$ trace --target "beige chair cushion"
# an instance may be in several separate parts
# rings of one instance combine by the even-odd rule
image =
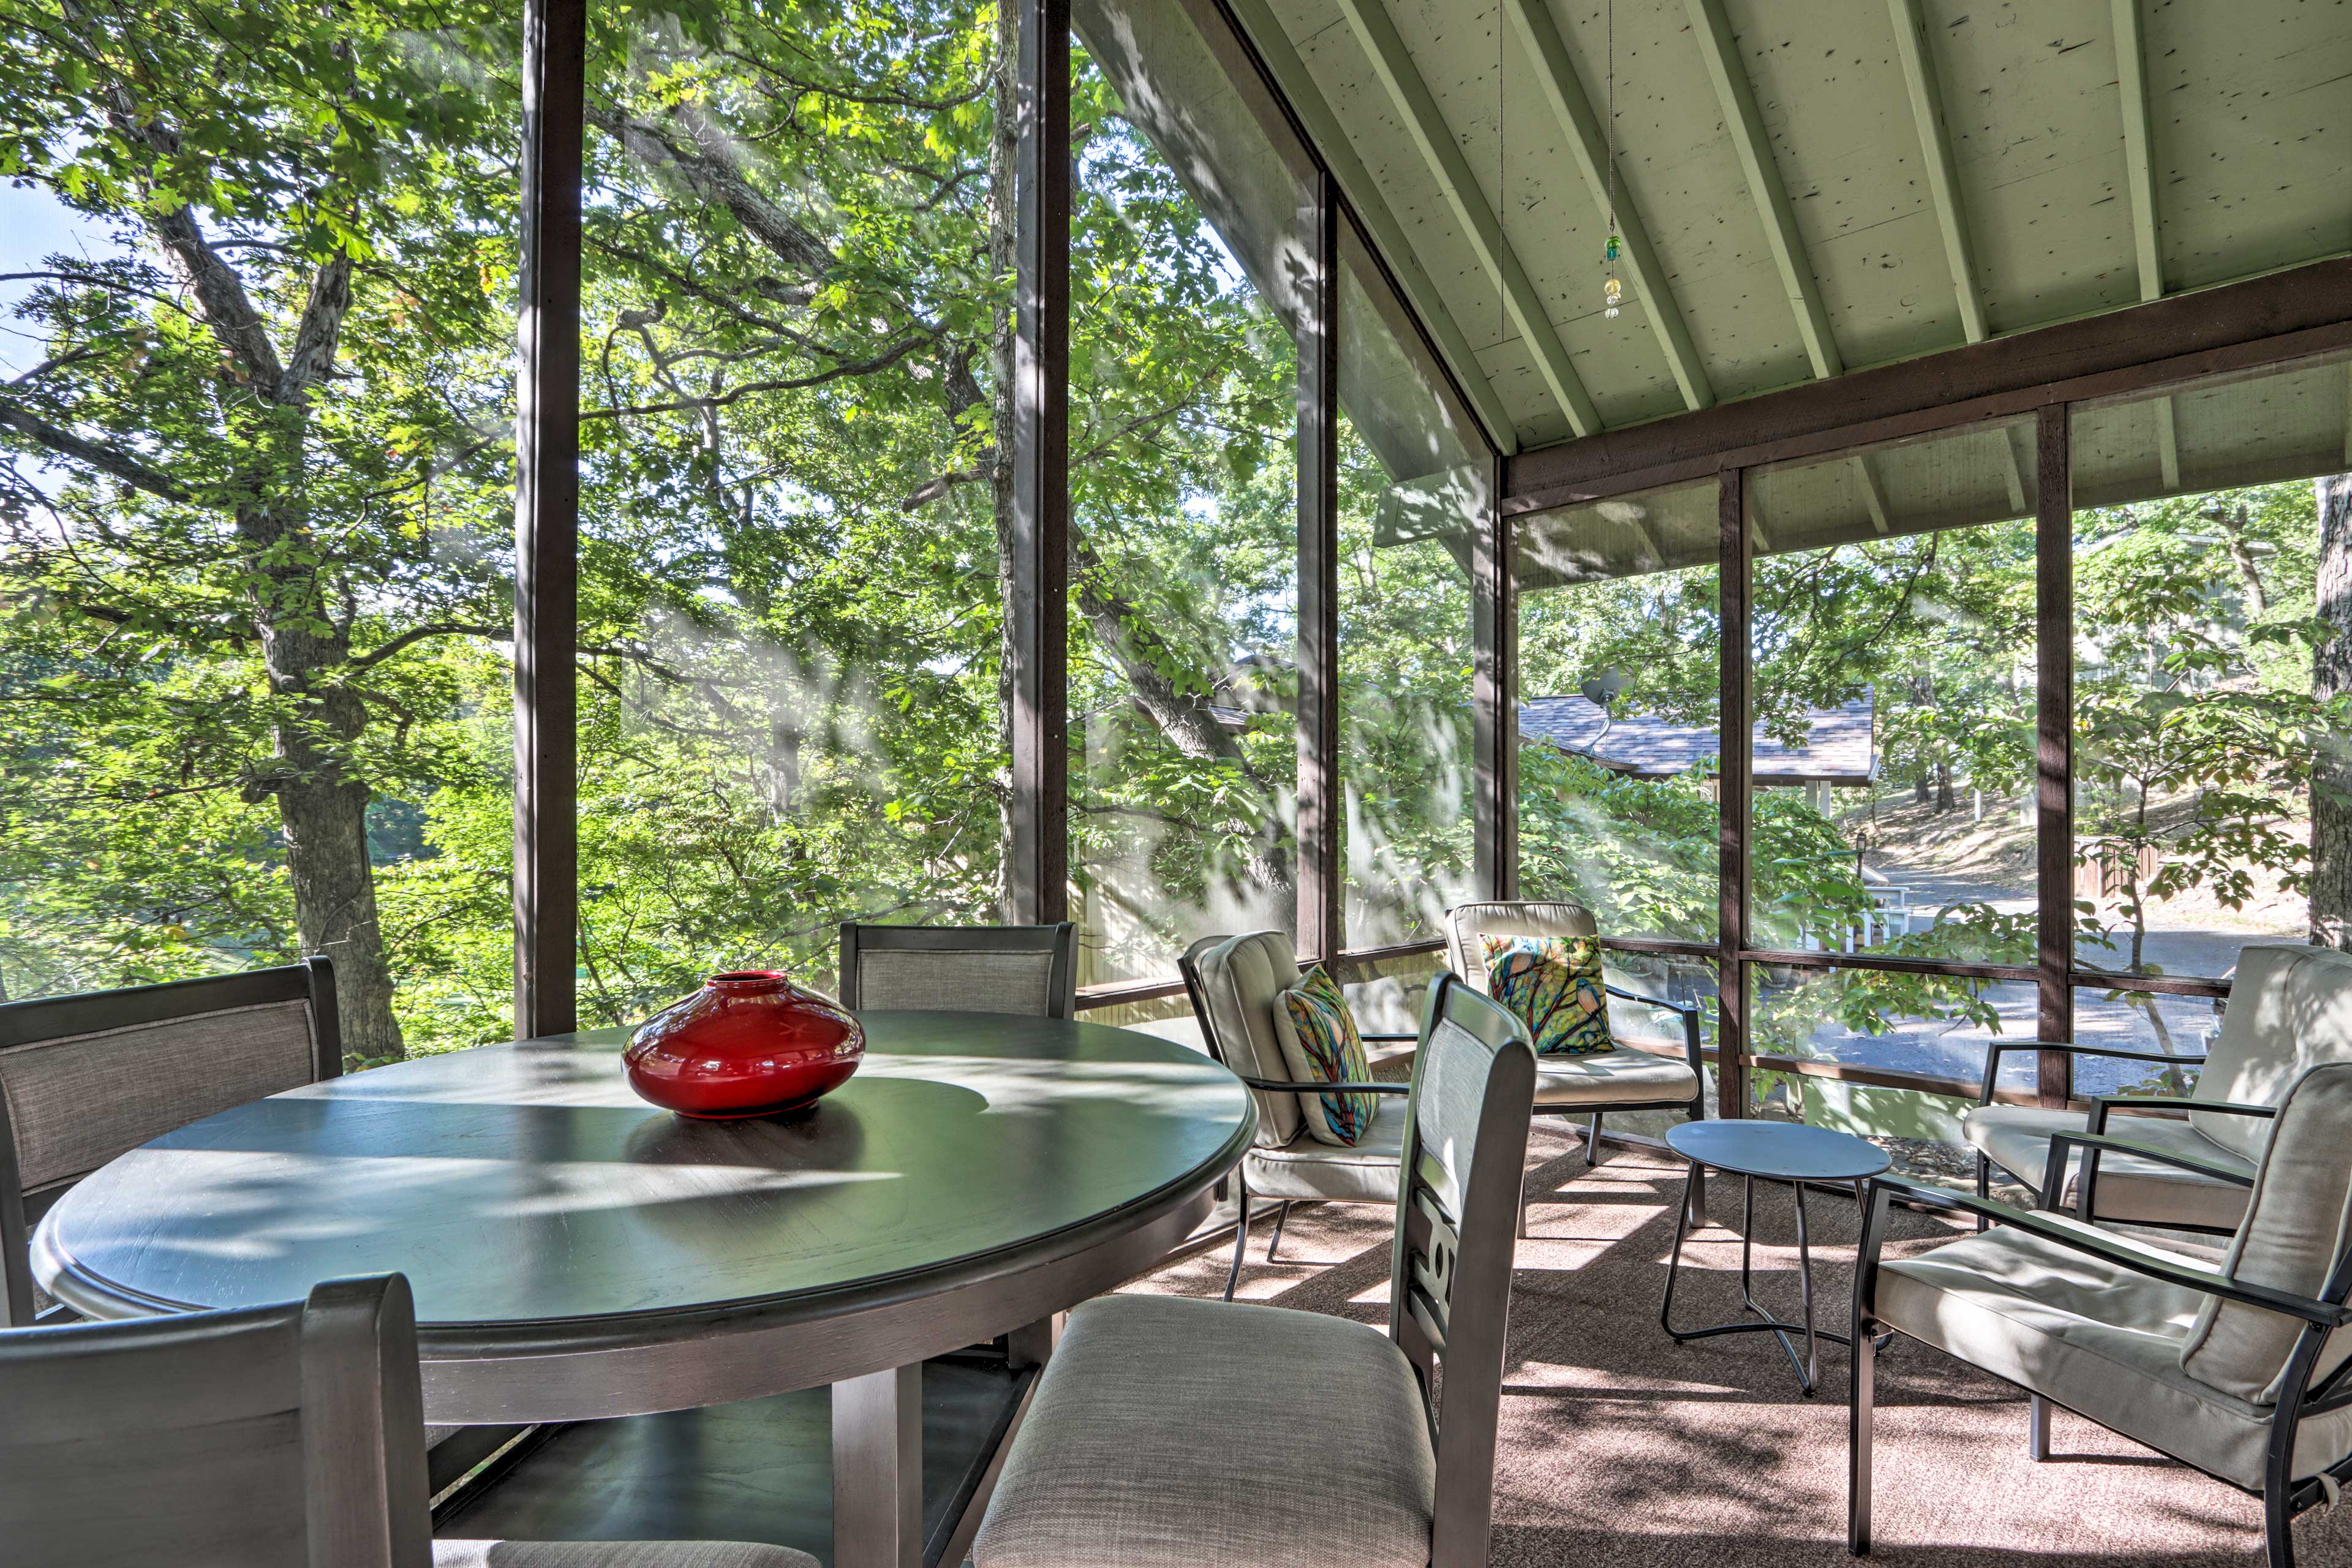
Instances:
[[[1196,962],[1211,1026],[1233,1071],[1277,1081],[1289,1079],[1276,1021],[1281,992],[1297,984],[1300,973],[1289,939],[1279,931],[1259,931],[1236,936],[1204,952]],[[1297,1096],[1253,1090],[1259,1115],[1258,1142],[1261,1148],[1287,1146],[1300,1131],[1302,1121]]]
[[[1880,1321],[2172,1456],[2249,1488],[2261,1487],[2273,1409],[2216,1389],[2184,1372],[2180,1356],[2206,1298],[2005,1226],[1881,1266],[1875,1311]],[[2336,1410],[2300,1423],[2294,1469],[2296,1479],[2310,1476],[2352,1452],[2352,1410]]]
[[[1580,1056],[1539,1056],[1534,1103],[1538,1107],[1583,1106],[1604,1109],[1612,1105],[1690,1100],[1698,1093],[1698,1084],[1686,1061],[1625,1047]]]
[[[2245,1209],[2247,1188],[2152,1161],[2109,1152],[2101,1156],[2096,1195],[2097,1218],[2116,1224],[2199,1226],[2220,1231],[2235,1228]],[[1969,1109],[1962,1121],[1967,1141],[2000,1168],[2038,1190],[2045,1173],[2051,1137],[2060,1131],[2081,1132],[2088,1121],[2084,1113],[1996,1103]],[[2189,1121],[2176,1117],[2116,1113],[2108,1119],[2109,1134],[2240,1169],[2251,1178],[2257,1166],[2234,1150],[2212,1143]],[[2051,1207],[2074,1207],[2082,1161],[2079,1152],[2070,1161],[2063,1194],[2044,1196]]]
[[[2198,1079],[2194,1098],[2234,1103],[2276,1104],[2303,1072],[2322,1063],[2352,1060],[2352,954],[2312,946],[2260,943],[2242,949],[2222,1026]],[[2251,1161],[2259,1160],[2269,1137],[2269,1125],[2261,1120],[2191,1111],[2190,1122],[2209,1139]]]
[[[2291,1087],[2271,1128],[2273,1134],[2223,1270],[2232,1279],[2313,1298],[2321,1294],[2347,1245],[2347,1226],[2352,1226],[2352,1062],[2312,1068]],[[2241,1398],[2273,1404],[2303,1326],[2297,1320],[2241,1304],[2208,1300],[2181,1353],[2183,1369],[2192,1377]],[[2338,1331],[2324,1352],[2314,1376],[2323,1376],[2352,1352],[2352,1340]]]
[[[297,998],[0,1048],[0,1084],[15,1134],[22,1189],[28,1194],[80,1178],[124,1152],[194,1121],[316,1079],[310,1004]]]
[[[1485,936],[1588,937],[1598,935],[1596,919],[1586,907],[1566,902],[1489,902],[1459,905],[1448,910],[1445,921],[1449,963],[1454,972],[1481,994],[1489,994],[1487,968],[1480,939]]]
[[[1254,1149],[1244,1159],[1245,1180],[1254,1197],[1383,1203],[1396,1202],[1406,1101],[1404,1096],[1377,1096],[1375,1119],[1362,1142],[1352,1147],[1318,1142],[1302,1130],[1287,1146]]]
[[[1045,1373],[1006,1461],[971,1554],[976,1568],[1200,1568],[1214,1564],[1281,1564],[1285,1568],[1425,1568],[1430,1554],[1436,1459],[1417,1384],[1404,1353],[1382,1333],[1359,1322],[1318,1313],[1177,1298],[1114,1296],[1078,1307]]]

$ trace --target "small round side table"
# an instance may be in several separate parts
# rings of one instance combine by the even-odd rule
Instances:
[[[1818,1386],[1818,1340],[1850,1344],[1849,1334],[1816,1328],[1808,1244],[1805,1186],[1809,1182],[1851,1184],[1860,1202],[1865,1181],[1888,1170],[1892,1162],[1883,1150],[1854,1135],[1806,1124],[1743,1120],[1685,1121],[1672,1128],[1665,1138],[1670,1148],[1689,1162],[1684,1205],[1680,1213],[1661,1312],[1661,1324],[1676,1342],[1737,1332],[1773,1332],[1795,1369],[1803,1393],[1810,1397]],[[1743,1310],[1754,1319],[1679,1330],[1670,1317],[1691,1189],[1705,1166],[1744,1176],[1744,1190],[1740,1280]],[[1753,1184],[1756,1178],[1790,1183],[1794,1189],[1803,1321],[1801,1325],[1779,1320],[1754,1300],[1752,1292]],[[1806,1351],[1801,1361],[1790,1335],[1801,1326]]]

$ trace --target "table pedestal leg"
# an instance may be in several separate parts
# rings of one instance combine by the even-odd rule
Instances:
[[[1013,1331],[1007,1337],[1008,1363],[1015,1370],[1044,1365],[1049,1359],[1059,1339],[1067,1314],[1056,1313]]]
[[[921,1365],[917,1363],[831,1385],[832,1408],[835,1568],[921,1568],[923,1552],[921,1510]]]

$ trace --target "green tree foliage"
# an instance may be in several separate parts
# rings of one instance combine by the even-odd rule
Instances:
[[[416,4],[303,12],[263,0],[167,8],[27,0],[8,8],[16,48],[0,67],[0,173],[50,194],[113,241],[104,254],[48,258],[16,313],[44,361],[0,393],[7,488],[0,658],[0,984],[16,994],[152,980],[326,950],[345,977],[346,1036],[364,1060],[500,1037],[509,997],[511,445],[517,41],[510,14]],[[1003,897],[1011,261],[1011,21],[974,4],[856,0],[768,7],[698,4],[599,8],[591,31],[583,354],[580,987],[592,1022],[637,1017],[715,967],[778,963],[826,980],[839,920],[992,918]],[[1292,904],[1293,353],[1187,190],[1082,55],[1075,110],[1072,684],[1076,871],[1117,920],[1109,962],[1155,962],[1213,911]],[[1467,664],[1458,631],[1439,664]]]

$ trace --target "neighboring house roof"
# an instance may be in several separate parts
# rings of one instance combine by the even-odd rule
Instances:
[[[1664,778],[1683,773],[1720,753],[1717,730],[1677,724],[1647,715],[1622,715],[1612,725],[1605,711],[1582,695],[1530,697],[1518,710],[1521,742],[1542,742],[1593,758],[1606,767],[1640,778]],[[1785,746],[1757,726],[1751,754],[1752,777],[1759,784],[1823,783],[1853,788],[1869,783],[1876,772],[1873,745],[1874,699],[1867,695],[1836,707],[1811,710],[1809,741],[1801,746]]]

